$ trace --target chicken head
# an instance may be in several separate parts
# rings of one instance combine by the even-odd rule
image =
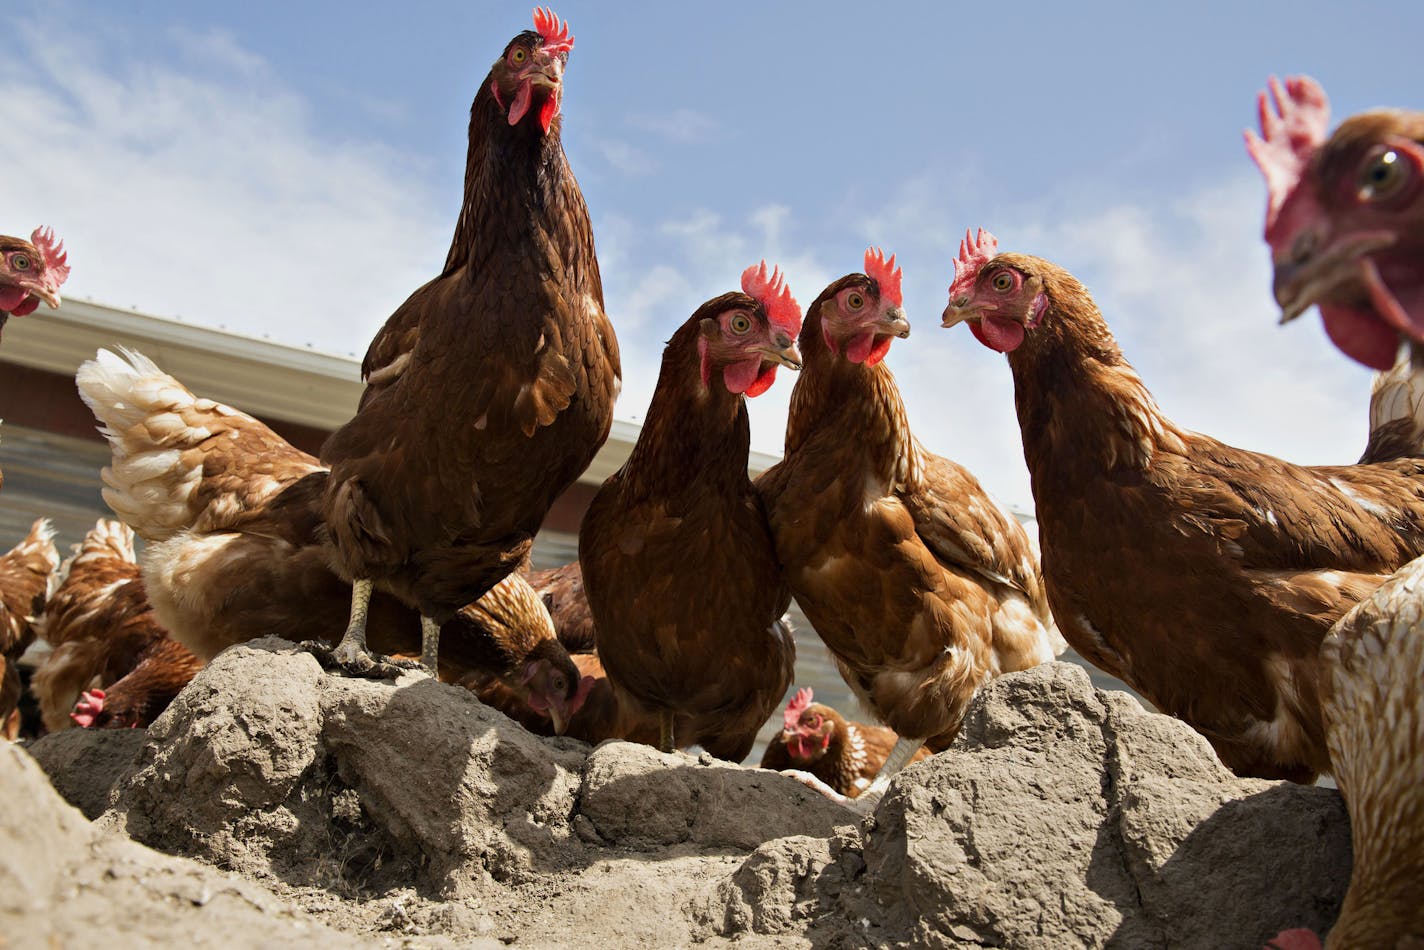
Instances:
[[[956,275],[949,289],[949,302],[944,312],[942,327],[951,327],[962,321],[968,321],[971,331],[982,344],[999,352],[1010,352],[1022,344],[1029,333],[1041,325],[1048,302],[1041,278],[1031,273],[1026,266],[1015,266],[1013,255],[996,256],[997,238],[980,228],[976,235],[967,232],[955,263]]]
[[[801,326],[801,309],[787,288],[778,267],[769,273],[766,262],[762,261],[759,265],[747,268],[742,275],[742,291],[722,295],[703,304],[695,315],[699,326],[698,347],[703,385],[710,386],[717,375],[730,392],[753,397],[765,392],[773,384],[777,368],[782,365],[800,370],[801,356],[795,341]]]
[[[865,273],[849,275],[837,282],[831,297],[822,304],[820,315],[822,331],[827,346],[834,353],[841,353],[852,362],[873,366],[885,358],[893,339],[909,337],[910,326],[902,306],[901,269],[895,266],[894,254],[887,261],[879,248],[865,251]]]
[[[828,748],[834,731],[835,723],[827,714],[831,711],[822,705],[813,703],[813,691],[809,688],[801,688],[789,702],[784,712],[784,726],[783,735],[787,752],[791,759],[800,765],[807,765],[822,757]]]
[[[61,301],[59,289],[68,277],[70,270],[62,241],[56,239],[51,228],[35,228],[30,241],[8,236],[0,236],[0,312],[21,316],[34,312],[41,300],[53,308],[59,308]]]
[[[580,678],[578,670],[566,653],[556,656],[555,651],[536,648],[524,666],[522,682],[526,692],[525,701],[531,709],[549,718],[557,735],[564,735],[571,718],[583,705],[596,680],[591,675]]]
[[[568,30],[568,25],[547,9],[536,8],[534,12],[534,30],[524,31],[511,40],[492,69],[490,90],[499,106],[505,110],[510,125],[518,125],[537,102],[534,112],[542,132],[547,133],[561,106],[563,72],[575,40]]]
[[[1332,342],[1345,354],[1366,365],[1385,371],[1394,364],[1401,338],[1424,344],[1424,114],[1378,109],[1345,120],[1327,140],[1329,108],[1324,91],[1313,79],[1301,76],[1281,82],[1273,78],[1258,100],[1261,134],[1246,131],[1247,149],[1267,180],[1269,194],[1265,236],[1272,253],[1275,295],[1285,323],[1316,304]]]

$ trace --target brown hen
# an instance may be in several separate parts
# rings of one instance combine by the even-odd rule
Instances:
[[[26,537],[0,559],[0,737],[13,740],[18,735],[19,723],[18,705],[21,692],[20,676],[16,663],[35,638],[34,620],[43,610],[52,582],[52,577],[59,564],[58,552],[53,542],[54,532],[47,519],[36,520]]]
[[[781,771],[790,770],[807,773],[834,792],[849,799],[857,798],[872,785],[898,740],[892,729],[847,720],[833,708],[813,701],[813,691],[804,687],[789,701],[784,713],[784,729],[767,745],[760,767]],[[923,746],[910,758],[910,763],[929,757],[931,751]]]
[[[154,617],[135,558],[132,531],[120,522],[101,518],[85,536],[76,553],[60,567],[58,584],[36,626],[36,634],[54,649],[35,672],[32,683],[46,731],[55,732],[71,726],[71,720],[85,726],[148,726],[203,666],[203,661],[172,639]]]
[[[809,309],[800,336],[805,365],[792,396],[783,460],[758,479],[787,579],[796,600],[833,655],[844,679],[865,705],[901,736],[870,801],[923,744],[935,752],[949,746],[974,693],[990,677],[1049,661],[1061,649],[1043,593],[1036,556],[1024,529],[961,466],[926,451],[912,435],[893,375],[881,361],[894,339],[910,333],[900,298],[900,271],[879,254],[866,253],[867,273],[848,274],[825,289]]]
[[[369,386],[356,416],[328,439],[321,456],[332,472],[322,497],[328,556],[340,575],[354,583],[349,626],[333,656],[348,671],[387,673],[365,651],[365,606],[374,583],[423,615],[423,663],[435,667],[439,626],[523,564],[534,536],[553,501],[584,471],[609,433],[620,374],[617,344],[605,308],[588,211],[560,144],[563,71],[574,39],[556,17],[536,9],[535,28],[513,38],[482,82],[471,109],[464,202],[443,273],[413,293],[373,340],[362,369]]]
[[[1230,446],[1178,427],[1165,416],[1120,350],[1087,290],[1068,271],[1036,257],[994,253],[998,244],[983,231],[962,246],[944,325],[967,320],[980,342],[1008,355],[1036,506],[1049,598],[1060,627],[1074,649],[1207,737],[1225,764],[1241,775],[1308,781],[1331,766],[1322,711],[1320,644],[1329,628],[1391,573],[1424,550],[1424,460],[1414,455],[1352,466],[1302,466]]]
[[[580,533],[580,562],[598,636],[599,656],[614,687],[633,709],[661,717],[659,747],[669,752],[677,742],[698,743],[716,757],[738,762],[749,754],[757,734],[791,684],[795,644],[777,622],[790,603],[761,503],[747,476],[750,430],[744,395],[758,395],[771,385],[778,365],[800,366],[795,340],[800,312],[777,274],[768,279],[765,263],[743,273],[743,292],[727,293],[706,302],[675,332],[665,349],[658,382],[639,438],[627,462],[606,481],[588,508]]]
[[[290,445],[263,423],[230,407],[197,397],[141,355],[101,352],[76,374],[80,393],[101,423],[113,451],[112,464],[103,470],[105,501],[147,542],[142,563],[145,585],[159,623],[204,661],[233,644],[270,634],[298,641],[317,633],[334,637],[349,609],[352,589],[329,568],[322,536],[321,503],[328,474],[316,459]],[[502,677],[516,693],[531,693],[566,717],[578,687],[578,672],[557,639],[543,601],[517,576],[506,579],[502,593],[463,608],[440,628],[447,650],[440,660],[440,677],[448,681],[478,670]],[[422,635],[420,616],[389,595],[379,594],[371,600],[372,640],[384,652],[421,655]]]

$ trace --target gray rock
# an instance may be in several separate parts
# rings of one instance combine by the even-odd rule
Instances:
[[[88,729],[75,727],[49,734],[27,744],[27,750],[51,778],[61,796],[92,820],[108,807],[115,787],[134,769],[136,759],[146,739],[146,731],[141,729]]]
[[[772,771],[745,768],[708,757],[694,757],[684,753],[663,754],[648,746],[612,741],[599,746],[588,759],[580,795],[580,813],[590,819],[601,837],[628,849],[651,850],[688,842],[705,848],[748,851],[773,837],[792,835],[829,836],[838,825],[853,824],[856,816],[791,778]]]
[[[257,885],[187,860],[162,855],[120,837],[100,832],[58,796],[35,761],[21,748],[0,742],[0,800],[8,804],[0,813],[0,930],[5,946],[22,947],[84,946],[99,938],[108,946],[181,946],[197,948],[248,946],[337,947],[382,945],[376,942],[332,930]]]

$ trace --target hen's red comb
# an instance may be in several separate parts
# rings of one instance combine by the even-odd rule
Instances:
[[[1268,189],[1267,232],[1271,229],[1282,206],[1297,184],[1314,151],[1327,138],[1329,119],[1329,103],[1323,88],[1308,76],[1288,77],[1283,83],[1275,77],[1269,77],[1267,90],[1258,94],[1260,135],[1249,129],[1244,132],[1247,151],[1264,176]]]
[[[891,255],[888,261],[884,258],[883,251],[879,248],[868,248],[864,256],[865,274],[875,280],[879,288],[882,300],[886,301],[892,306],[902,306],[902,292],[901,288],[902,270],[895,266],[895,254]]]
[[[795,731],[799,723],[800,715],[811,703],[813,699],[813,692],[811,688],[807,687],[799,690],[789,702],[784,713],[784,722],[786,731]]]
[[[555,53],[562,53],[571,51],[574,45],[574,37],[569,33],[568,24],[547,8],[535,8],[533,12],[533,20],[535,28],[542,38],[544,51]]]
[[[758,301],[765,310],[771,323],[787,331],[793,338],[798,335],[802,320],[801,308],[785,285],[783,276],[777,267],[769,273],[767,263],[763,259],[759,265],[748,267],[742,274],[741,285],[744,293]]]
[[[959,255],[955,262],[955,277],[949,288],[950,300],[969,294],[979,271],[997,252],[998,244],[997,239],[990,233],[980,227],[976,236],[968,229],[960,245]]]
[[[46,269],[45,282],[49,290],[56,291],[66,281],[70,271],[67,261],[67,254],[64,249],[62,240],[56,240],[52,227],[38,227],[32,232],[31,241],[43,256]]]

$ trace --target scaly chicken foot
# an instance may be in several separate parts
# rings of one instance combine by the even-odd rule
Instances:
[[[779,773],[797,781],[834,802],[859,813],[865,813],[856,805],[857,799],[853,799],[838,792],[812,773],[796,769],[782,769]]]
[[[422,615],[421,619],[422,631],[422,651],[420,663],[433,675],[438,674],[438,654],[441,625],[431,618]]]
[[[855,801],[859,803],[865,803],[863,811],[867,812],[875,806],[883,796],[892,778],[908,764],[923,745],[925,739],[901,736],[897,740],[894,746],[872,782]]]
[[[659,715],[660,728],[659,751],[666,753],[672,753],[675,749],[674,714],[668,710],[662,710]]]
[[[366,629],[373,584],[370,579],[362,578],[353,582],[350,620],[340,642],[334,648],[321,641],[305,641],[300,646],[314,655],[326,670],[337,669],[349,676],[380,679],[393,679],[403,672],[422,668],[420,663],[371,654],[366,647]]]

